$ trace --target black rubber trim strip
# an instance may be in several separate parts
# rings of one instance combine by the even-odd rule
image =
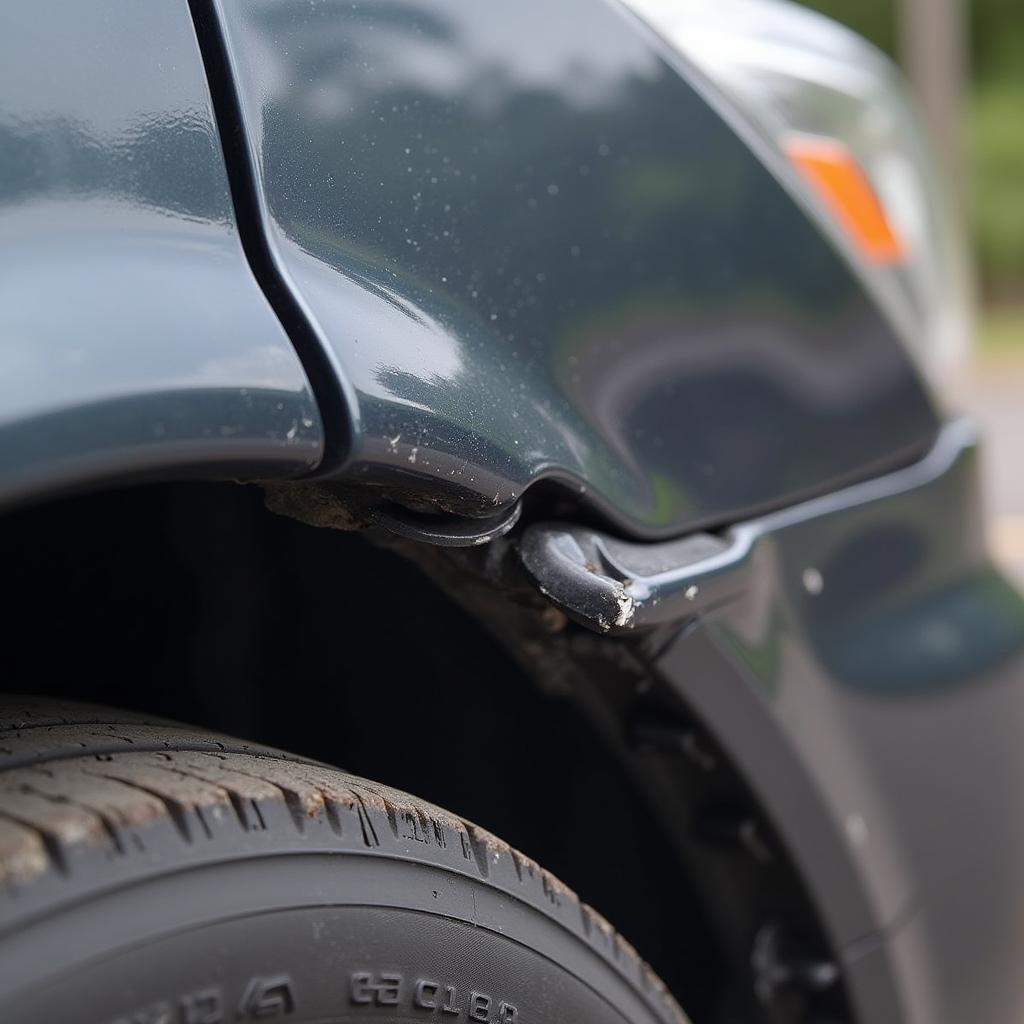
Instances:
[[[348,427],[350,413],[337,374],[321,341],[290,286],[281,273],[266,233],[257,184],[258,177],[245,138],[241,101],[231,68],[226,41],[219,18],[210,0],[188,0],[199,49],[206,73],[215,121],[222,148],[229,188],[242,247],[252,273],[291,342],[305,371],[320,413],[324,436],[324,457],[313,473],[318,476],[338,465],[350,447]]]

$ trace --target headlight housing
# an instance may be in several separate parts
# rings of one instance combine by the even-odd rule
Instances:
[[[965,248],[935,167],[935,162],[898,70],[878,49],[831,20],[784,0],[622,0],[698,70],[696,85],[745,138],[848,257],[934,386],[945,385],[963,365],[968,354],[971,324],[969,276]]]

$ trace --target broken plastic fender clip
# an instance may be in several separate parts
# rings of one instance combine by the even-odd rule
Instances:
[[[518,549],[524,569],[544,595],[573,619],[599,632],[622,632],[692,617],[737,598],[746,591],[752,572],[752,553],[759,531],[738,529],[725,538],[702,532],[664,543],[637,543],[624,541],[584,527],[566,523],[546,523],[530,526],[524,533]]]
[[[621,632],[699,617],[744,595],[762,594],[778,578],[772,555],[775,539],[795,525],[845,515],[854,507],[888,500],[935,483],[960,464],[963,472],[975,472],[977,431],[971,419],[957,419],[943,426],[931,450],[920,460],[888,474],[866,480],[734,526],[721,536],[701,532],[667,542],[641,543],[624,541],[572,523],[539,523],[524,530],[519,549],[522,564],[541,592],[573,619],[601,633]]]

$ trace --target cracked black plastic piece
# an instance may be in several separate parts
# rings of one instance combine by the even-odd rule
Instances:
[[[543,594],[573,619],[599,632],[622,632],[692,617],[740,597],[749,584],[754,533],[735,531],[726,538],[701,532],[678,540],[656,544],[626,542],[569,522],[531,525],[524,533],[519,549],[522,565]]]

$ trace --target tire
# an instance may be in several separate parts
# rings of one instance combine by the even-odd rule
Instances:
[[[35,699],[0,698],[0,1020],[7,1024],[210,1024],[254,1020],[451,1024],[685,1023],[685,1018],[660,981],[606,922],[549,873],[487,832],[414,797],[284,753],[129,713]]]

